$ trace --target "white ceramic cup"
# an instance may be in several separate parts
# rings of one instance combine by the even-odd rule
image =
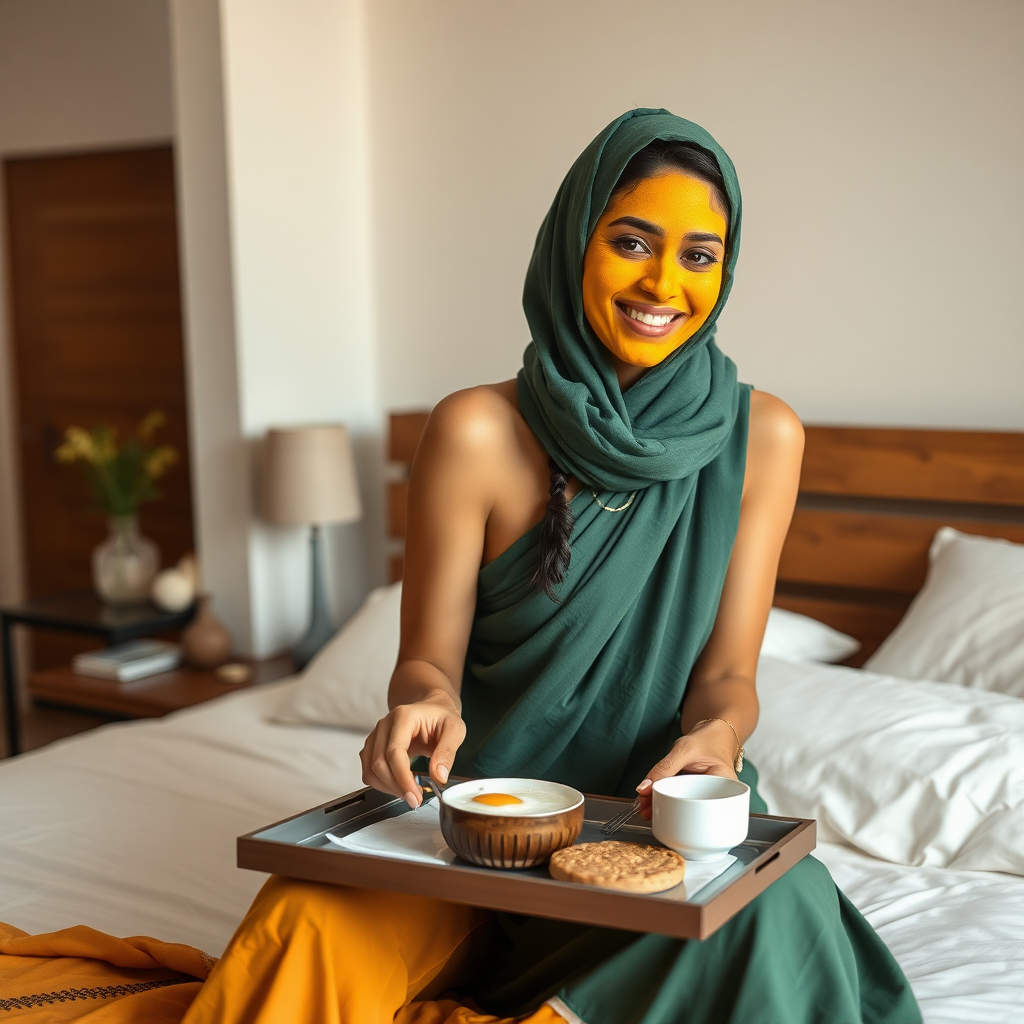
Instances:
[[[694,861],[712,861],[721,859],[735,846],[744,841],[748,833],[750,789],[745,783],[717,776],[696,774],[675,776],[656,781],[653,785],[652,830],[655,838],[687,859]]]

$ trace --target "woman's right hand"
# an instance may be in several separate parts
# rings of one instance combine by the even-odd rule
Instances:
[[[436,693],[418,702],[396,706],[369,734],[360,754],[363,782],[370,787],[401,797],[414,809],[422,803],[422,790],[416,782],[411,769],[411,759],[428,754],[430,758],[430,775],[442,784],[446,783],[458,749],[465,739],[466,729],[458,708],[448,694]]]

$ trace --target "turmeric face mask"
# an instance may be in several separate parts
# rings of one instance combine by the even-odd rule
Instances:
[[[629,365],[654,367],[696,333],[713,310],[721,289],[727,225],[708,184],[681,172],[671,171],[640,181],[633,189],[613,197],[597,224],[584,252],[583,307],[590,326],[611,354]]]

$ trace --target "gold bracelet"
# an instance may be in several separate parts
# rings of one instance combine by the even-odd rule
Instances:
[[[702,725],[714,721],[720,721],[728,725],[733,733],[737,743],[737,751],[734,761],[734,769],[737,775],[742,771],[744,760],[744,748],[740,740],[737,732],[732,723],[723,718],[708,718],[698,722],[691,728],[690,732]]]

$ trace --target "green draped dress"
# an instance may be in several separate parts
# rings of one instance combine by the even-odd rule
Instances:
[[[519,407],[536,436],[561,468],[585,482],[572,503],[571,564],[554,600],[530,587],[540,531],[536,526],[482,569],[462,688],[467,737],[454,766],[460,774],[546,778],[592,792],[628,796],[679,735],[680,713],[690,673],[712,630],[738,525],[747,449],[750,388],[738,384],[735,367],[714,344],[714,325],[733,283],[740,234],[741,200],[733,164],[711,136],[698,126],[661,110],[633,110],[609,124],[572,166],[540,231],[526,280],[524,306],[532,336],[518,380]],[[502,948],[474,994],[485,1009],[502,1015],[523,1012],[555,994],[587,1024],[916,1024],[921,1018],[908,984],[885,945],[839,890],[820,861],[808,856],[706,941],[687,941],[501,914]],[[628,160],[654,138],[692,142],[714,156],[724,174],[730,209],[722,294],[702,330],[623,393],[583,312],[580,283],[586,242]],[[765,810],[750,765],[741,777],[752,786],[752,810]],[[607,512],[593,499],[592,488],[611,509],[636,499],[622,512]]]
[[[570,570],[557,604],[530,588],[540,532],[535,527],[480,572],[477,607],[463,686],[463,714],[469,731],[455,767],[464,775],[544,777],[586,790],[628,796],[679,734],[679,710],[685,690],[686,674],[711,631],[726,566],[713,553],[730,549],[738,521],[739,496],[735,491],[745,460],[747,393],[745,389],[729,444],[699,475],[685,515],[673,525],[660,516],[646,520],[642,500],[652,501],[653,493],[641,492],[630,509],[615,515],[602,510],[586,487],[571,501],[576,517]],[[911,989],[887,948],[814,857],[807,857],[706,941],[686,941],[500,914],[504,948],[494,971],[473,994],[488,1011],[503,1015],[524,1012],[555,994],[587,1024],[914,1024],[921,1020]],[[751,811],[768,811],[756,788],[757,773],[749,761],[740,777],[751,786]],[[605,503],[617,508],[623,499],[614,493]],[[706,526],[691,530],[695,515]]]

